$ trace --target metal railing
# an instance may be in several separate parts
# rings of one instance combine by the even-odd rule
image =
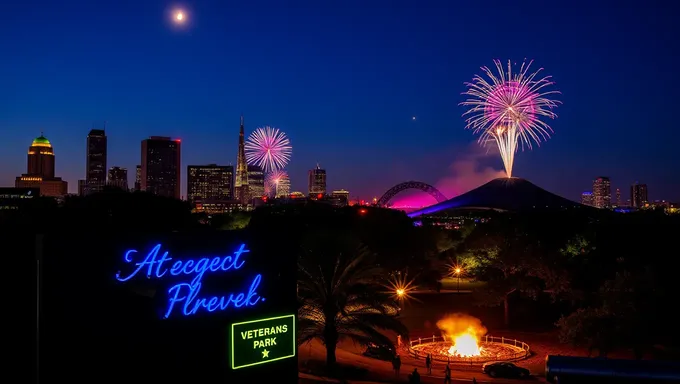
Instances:
[[[502,337],[487,336],[480,338],[482,349],[484,343],[495,343],[513,346],[522,350],[514,353],[506,354],[502,356],[481,356],[459,357],[452,358],[437,354],[431,356],[432,360],[436,362],[448,363],[452,365],[479,365],[487,362],[502,361],[514,361],[528,358],[530,354],[530,345],[518,340]],[[411,340],[407,345],[409,355],[417,359],[421,358],[424,359],[427,354],[414,347],[414,346],[436,342],[446,342],[446,337],[434,336],[426,338],[419,338]]]

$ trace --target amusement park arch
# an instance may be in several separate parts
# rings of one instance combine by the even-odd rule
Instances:
[[[389,201],[395,196],[399,193],[408,189],[414,189],[419,190],[428,194],[434,198],[439,203],[446,201],[447,199],[442,193],[433,186],[426,183],[415,181],[407,181],[394,186],[384,193],[377,203],[380,206],[386,206]]]

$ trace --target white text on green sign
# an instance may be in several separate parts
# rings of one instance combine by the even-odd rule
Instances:
[[[296,348],[295,321],[296,315],[287,315],[231,324],[231,369],[238,369],[294,357]]]

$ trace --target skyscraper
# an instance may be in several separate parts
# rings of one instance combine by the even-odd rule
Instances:
[[[262,168],[256,165],[248,165],[248,183],[249,193],[252,198],[262,198],[265,194],[264,190],[265,182],[265,176]]]
[[[290,180],[288,176],[286,176],[279,179],[279,180],[275,185],[275,197],[278,198],[285,198],[290,197]]]
[[[593,182],[593,188],[592,192],[593,196],[593,206],[597,208],[611,208],[611,192],[610,179],[607,177],[597,177]]]
[[[127,169],[116,166],[114,166],[109,169],[108,176],[108,185],[116,187],[128,192],[128,178]]]
[[[187,179],[187,200],[194,206],[197,202],[214,201],[222,201],[233,200],[233,186],[234,170],[233,166],[221,166],[214,164],[208,165],[192,165],[188,166]]]
[[[240,122],[240,128],[238,149],[235,180],[235,189],[236,199],[240,201],[243,205],[248,204],[250,197],[248,181],[248,168],[245,155],[244,119],[241,115]]]
[[[55,174],[55,157],[52,146],[48,139],[42,135],[34,140],[29,148],[28,155],[27,174],[33,176],[39,176],[46,179],[54,178]]]
[[[181,161],[181,144],[180,140],[173,140],[169,137],[153,136],[142,141],[141,150],[141,190],[157,195],[169,197],[180,198]]]
[[[319,195],[326,195],[326,170],[320,168],[319,164],[317,164],[316,168],[309,171],[308,178],[308,192],[309,196],[315,198]]]
[[[106,184],[107,172],[107,137],[104,130],[92,129],[87,136],[86,178],[86,194],[100,192]]]
[[[15,183],[15,187],[20,188],[39,188],[41,196],[60,197],[66,195],[68,186],[67,182],[55,176],[55,157],[52,145],[47,138],[42,135],[34,140],[28,150],[27,169],[27,173],[16,178]]]
[[[141,189],[141,165],[137,165],[136,168],[135,176],[134,189],[136,191],[140,191]]]
[[[648,192],[646,184],[638,184],[637,182],[632,185],[630,189],[631,193],[631,197],[630,198],[632,206],[638,208],[643,208],[648,202]]]
[[[621,207],[622,205],[621,196],[621,192],[619,188],[617,188],[616,191],[616,205],[617,207]]]

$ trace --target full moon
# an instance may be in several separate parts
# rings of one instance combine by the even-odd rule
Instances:
[[[177,12],[179,13],[176,13],[175,19],[180,22],[184,20],[184,14],[181,12]]]

